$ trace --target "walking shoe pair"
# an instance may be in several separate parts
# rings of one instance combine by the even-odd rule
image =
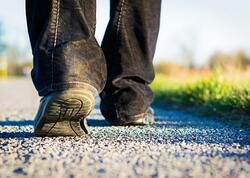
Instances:
[[[95,105],[95,98],[98,94],[97,90],[93,87],[90,86],[83,89],[70,89],[63,91],[59,91],[51,93],[41,99],[40,104],[35,120],[34,127],[36,136],[81,136],[89,133],[89,131],[87,123],[86,118],[90,113],[93,109]],[[153,124],[154,120],[153,111],[150,107],[145,113],[141,113],[134,116],[129,116],[129,122],[119,123],[115,122],[116,118],[106,118],[110,123],[112,125],[144,125]]]
[[[148,108],[153,99],[153,93],[149,86],[153,81],[155,74],[153,66],[153,57],[154,57],[160,24],[161,0],[110,0],[110,18],[100,46],[95,37],[96,27],[96,0],[26,0],[26,11],[28,31],[33,57],[33,68],[31,72],[32,81],[39,95],[43,97],[38,113],[35,119],[35,134],[41,136],[68,136],[83,135],[89,132],[87,130],[86,118],[92,110],[94,106],[94,99],[100,92],[101,102],[100,108],[105,119],[113,125],[142,125],[152,123],[152,119],[148,119],[151,112]]]

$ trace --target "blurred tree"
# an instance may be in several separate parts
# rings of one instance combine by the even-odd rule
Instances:
[[[232,63],[233,61],[232,65],[236,65],[234,66],[241,69],[245,69],[249,67],[250,65],[250,57],[246,55],[248,54],[245,53],[245,51],[241,50],[232,55]]]
[[[173,75],[179,73],[184,70],[186,66],[175,63],[167,62],[161,62],[155,65],[155,70],[157,74]]]
[[[8,66],[7,61],[3,56],[3,54],[5,50],[6,45],[2,37],[3,37],[3,27],[1,21],[0,23],[0,78],[4,78],[7,77],[8,72],[7,70]]]
[[[231,54],[219,52],[216,52],[213,54],[208,62],[207,67],[210,69],[215,69],[219,67],[219,68],[224,69],[245,69],[249,67],[250,67],[250,59],[243,50],[241,50]]]
[[[4,34],[3,30],[3,26],[1,22],[0,23],[0,54],[1,56],[4,51],[6,47],[6,45],[2,38],[3,36],[3,32]]]
[[[29,52],[26,47],[22,48],[22,46],[16,44],[12,44],[6,43],[3,39],[3,33],[4,35],[3,26],[1,22],[0,23],[0,78],[3,77],[17,75],[25,75],[25,76],[29,75],[30,70],[31,70],[32,65],[29,54],[27,53]]]
[[[191,46],[189,46],[184,44],[180,47],[182,55],[185,61],[184,63],[186,64],[189,69],[191,69],[195,68],[195,52],[193,47]]]
[[[194,69],[196,66],[196,61],[195,59],[197,50],[199,33],[198,28],[194,28],[193,26],[191,27],[186,27],[181,34],[179,34],[178,38],[179,48],[182,60],[182,63],[188,67],[190,69]]]
[[[226,68],[226,64],[229,62],[230,58],[231,57],[227,54],[220,52],[215,52],[211,57],[208,62],[208,65],[207,65],[209,69],[214,69],[219,67],[222,68]]]
[[[6,56],[8,60],[8,74],[11,75],[20,75],[20,68],[23,64],[25,62],[29,60],[25,60],[26,56],[26,55],[25,51],[20,48],[19,46],[13,45],[7,45],[5,50]]]

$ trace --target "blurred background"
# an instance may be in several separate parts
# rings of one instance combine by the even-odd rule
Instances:
[[[167,105],[182,107],[193,106],[200,106],[205,113],[211,113],[211,110],[218,115],[230,114],[235,113],[244,116],[250,113],[250,86],[249,81],[250,75],[250,9],[250,0],[191,0],[187,1],[179,0],[162,0],[161,24],[161,28],[154,61],[156,72],[156,78],[154,82],[151,86],[155,92],[156,96],[156,100]],[[25,11],[25,0],[0,0],[1,4],[0,9],[0,78],[5,79],[9,77],[25,76],[29,77],[32,66],[32,58],[26,26]],[[101,42],[109,17],[109,0],[97,0],[97,30],[96,35],[98,42]]]
[[[249,20],[250,14],[249,8],[250,4],[249,0],[222,0],[218,1],[214,0],[191,0],[187,1],[177,0],[173,1],[167,0],[162,0],[161,28],[154,63],[157,65],[161,64],[167,66],[156,68],[162,72],[169,73],[175,64],[190,68],[197,68],[208,67],[212,68],[218,64],[225,66],[229,65],[238,66],[243,64],[246,68],[249,64],[248,57],[250,53],[250,24]],[[1,0],[0,15],[0,51],[1,59],[0,66],[1,76],[12,75],[29,75],[29,71],[31,67],[32,58],[26,26],[25,13],[25,0],[11,0],[9,1]],[[109,16],[109,0],[97,0],[97,29],[96,36],[99,42],[101,42]],[[172,67],[167,67],[169,64]]]

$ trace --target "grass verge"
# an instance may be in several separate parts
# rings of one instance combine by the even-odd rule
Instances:
[[[174,79],[170,77],[163,75],[157,75],[155,80],[151,86],[155,93],[155,104],[162,106],[166,108],[176,108],[195,113],[197,115],[208,116],[215,117],[225,122],[242,127],[250,131],[250,82],[234,81],[230,81],[225,79],[223,75],[217,74],[213,74],[205,79],[197,78],[193,80],[183,81],[178,79]]]

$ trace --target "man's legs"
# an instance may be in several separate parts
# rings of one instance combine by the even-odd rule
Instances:
[[[84,119],[90,112],[94,105],[94,98],[104,87],[106,80],[106,61],[101,49],[98,45],[94,37],[95,29],[95,18],[96,4],[95,0],[26,0],[27,20],[29,33],[34,59],[32,74],[32,78],[35,86],[40,96],[44,96],[35,119],[35,133],[42,136],[51,135],[51,136],[62,135],[81,135],[87,132],[86,127],[86,123]]]
[[[161,0],[111,0],[111,15],[107,30],[103,41],[102,46],[107,62],[108,74],[107,83],[101,95],[101,110],[105,118],[115,125],[122,125],[129,124],[142,116],[144,117],[153,99],[153,94],[148,85],[152,82],[154,75],[153,65],[152,62],[155,50],[159,27],[160,16]]]
[[[95,22],[96,4],[95,0],[30,0],[26,0],[27,19],[28,29],[34,57],[34,66],[32,72],[32,78],[40,96],[44,96],[54,91],[75,87],[80,88],[86,84],[88,84],[94,87],[100,92],[104,86],[106,79],[106,64],[104,56],[94,37],[95,29]]]

